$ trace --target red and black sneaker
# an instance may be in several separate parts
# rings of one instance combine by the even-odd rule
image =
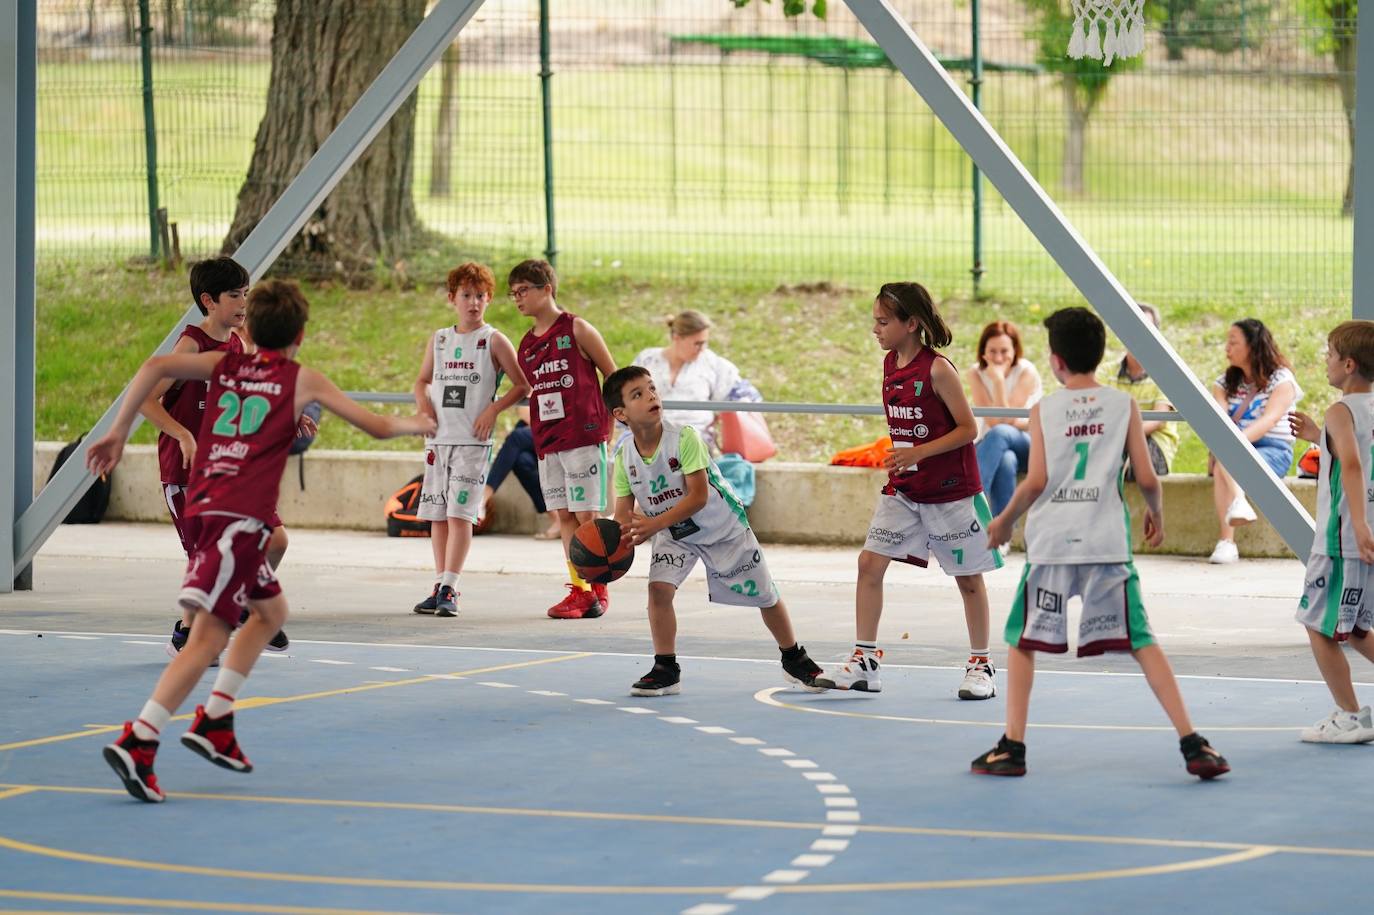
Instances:
[[[165,801],[165,795],[159,788],[153,768],[154,759],[160,744],[155,740],[143,740],[134,735],[132,722],[126,721],[120,738],[103,749],[103,757],[121,780],[129,794],[135,798],[150,803],[159,803]]]
[[[592,590],[601,606],[601,610],[602,614],[608,611],[610,605],[608,589],[607,585],[602,583],[591,583]]]
[[[547,611],[548,617],[562,619],[572,619],[595,618],[603,615],[604,609],[593,590],[583,590],[574,585],[568,584],[569,592],[564,599]]]
[[[203,706],[197,706],[194,720],[190,729],[182,735],[181,741],[184,746],[218,766],[237,772],[247,773],[252,771],[251,763],[238,746],[233,729],[233,711],[217,718],[212,718],[207,715]]]
[[[1214,750],[1203,736],[1195,732],[1180,739],[1180,749],[1185,759],[1188,772],[1204,780],[1210,780],[1230,771],[1229,765],[1224,757]]]

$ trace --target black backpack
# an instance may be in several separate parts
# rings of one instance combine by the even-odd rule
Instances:
[[[96,479],[66,517],[63,523],[70,524],[90,524],[99,523],[103,518],[108,507],[112,486],[112,472]],[[48,478],[49,482],[65,462],[75,456],[78,460],[82,460],[81,445],[83,436],[63,447],[58,454]]]

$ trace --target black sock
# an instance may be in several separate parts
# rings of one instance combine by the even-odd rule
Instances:
[[[654,654],[655,665],[673,669],[679,669],[675,654]]]
[[[801,656],[806,650],[795,641],[792,646],[779,649],[781,654],[784,659],[792,659]]]

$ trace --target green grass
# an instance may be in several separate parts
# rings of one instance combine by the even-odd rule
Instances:
[[[559,292],[563,306],[590,319],[602,331],[618,364],[628,363],[641,348],[664,343],[661,315],[687,306],[702,309],[718,323],[712,346],[737,364],[770,400],[830,403],[877,403],[881,354],[870,335],[872,288],[778,287],[755,282],[661,281],[605,271],[568,274]],[[127,268],[39,271],[38,437],[68,441],[91,425],[182,311],[186,297],[182,276]],[[306,286],[313,309],[301,360],[328,373],[344,389],[402,391],[410,389],[428,333],[451,320],[435,273],[435,285],[362,291],[336,286]],[[1321,354],[1327,329],[1348,315],[1335,308],[1296,308],[1270,300],[1248,311],[1273,327],[1307,394],[1301,408],[1318,414],[1333,398],[1323,379]],[[1027,354],[1049,378],[1042,318],[1062,302],[947,300],[940,305],[956,336],[947,353],[959,367],[969,365],[980,326],[996,317],[1021,325]],[[881,418],[778,415],[769,420],[783,460],[825,461],[837,449],[873,439],[884,433]],[[1222,345],[1230,319],[1207,309],[1165,306],[1165,335],[1205,384],[1223,368]],[[317,447],[415,449],[414,441],[373,442],[336,418],[325,418]],[[517,342],[528,324],[503,297],[489,310],[490,321]],[[1177,470],[1201,471],[1206,449],[1185,429]],[[152,441],[152,431],[145,425],[135,440]],[[1108,356],[1119,358],[1120,348],[1114,345]]]

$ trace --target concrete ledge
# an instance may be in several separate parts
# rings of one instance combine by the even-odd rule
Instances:
[[[882,471],[804,463],[771,462],[756,466],[756,500],[748,513],[759,538],[766,542],[858,546],[863,542],[873,507],[886,475]],[[368,530],[384,530],[383,508],[390,494],[421,471],[420,453],[310,450],[302,459],[290,458],[283,478],[279,511],[287,526]],[[1164,480],[1166,541],[1161,553],[1203,556],[1210,554],[1218,535],[1210,479],[1204,475],[1170,475]],[[130,445],[116,474],[107,518],[122,521],[160,521],[166,518],[153,445]],[[506,480],[490,506],[493,533],[535,533],[542,523],[513,475]],[[1293,557],[1274,529],[1263,519],[1238,530],[1237,542],[1243,557]],[[36,447],[35,491],[41,487],[62,444],[45,442]],[[1316,481],[1287,478],[1287,486],[1310,513],[1315,511]],[[1126,487],[1133,518],[1139,519],[1142,505],[1137,489]]]

